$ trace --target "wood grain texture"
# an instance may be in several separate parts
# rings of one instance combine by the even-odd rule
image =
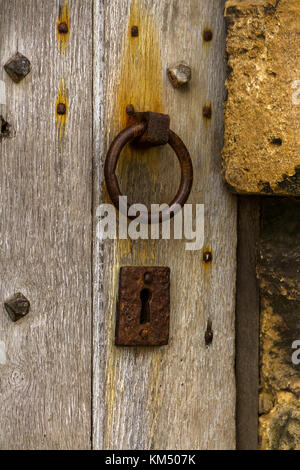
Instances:
[[[258,281],[256,275],[257,255],[260,231],[260,198],[240,197],[238,207],[238,250],[236,316],[236,382],[237,404],[236,414],[237,418],[237,449],[242,450],[256,450],[258,446],[258,404],[259,382],[259,315],[260,309]]]
[[[1,106],[1,114],[10,125],[10,137],[2,138],[0,143],[1,161],[0,189],[1,265],[0,294],[1,302],[15,292],[20,291],[30,300],[31,310],[25,319],[13,324],[3,311],[0,316],[0,337],[2,348],[0,371],[0,449],[75,449],[90,448],[91,409],[91,266],[92,102],[92,1],[69,1],[70,34],[63,52],[59,46],[56,32],[59,8],[64,6],[57,1],[23,0],[1,0],[0,36],[1,52],[1,77],[6,83],[6,106]],[[17,86],[3,70],[3,64],[18,50],[32,62],[32,72]],[[67,104],[67,114],[63,118],[56,115],[56,102],[59,97]]]
[[[209,265],[204,265],[202,251],[186,251],[183,240],[114,240],[101,243],[96,237],[97,217],[94,228],[94,336],[93,381],[93,439],[95,449],[233,449],[235,445],[234,331],[236,246],[236,200],[225,190],[221,177],[221,151],[223,140],[223,111],[225,67],[224,58],[225,36],[223,13],[224,2],[219,0],[163,1],[115,0],[94,3],[94,171],[94,216],[99,202],[109,202],[103,181],[103,164],[109,143],[125,124],[125,106],[131,102],[138,110],[160,111],[170,114],[172,128],[188,146],[194,164],[195,182],[189,202],[205,204],[205,245],[212,248],[214,261]],[[171,328],[169,346],[157,348],[119,348],[114,346],[114,334],[118,271],[121,265],[162,265],[171,267]],[[179,172],[173,153],[167,148],[152,149],[140,154],[128,148],[117,169],[121,188],[131,201],[146,203],[169,201],[179,182]],[[167,66],[184,59],[192,68],[192,79],[187,89],[175,90],[166,77]],[[212,344],[206,348],[204,338],[208,318],[212,321],[214,337]],[[205,27],[212,27],[213,41],[204,43],[201,36]],[[202,106],[212,104],[212,120],[202,118]],[[139,26],[139,37],[131,38],[130,31],[132,25]]]

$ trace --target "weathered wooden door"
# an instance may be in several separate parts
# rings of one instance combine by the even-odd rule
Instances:
[[[1,265],[0,302],[19,291],[30,301],[30,313],[15,323],[3,312],[0,317],[0,448],[5,449],[89,449],[230,449],[235,447],[234,310],[236,258],[236,203],[222,182],[220,156],[223,140],[223,102],[225,98],[225,31],[223,15],[224,2],[219,0],[114,0],[50,0],[1,0],[0,34],[1,180]],[[109,144],[126,123],[125,108],[132,103],[136,109],[168,113],[171,118],[171,128],[183,139],[191,154],[194,170],[194,183],[189,203],[205,205],[205,241],[202,250],[186,251],[184,240],[99,240],[97,236],[97,207],[109,200],[104,183],[103,166]],[[128,265],[170,266],[171,272],[170,344],[160,347],[117,347],[113,344],[119,267]],[[170,200],[178,183],[180,172],[170,149],[157,147],[141,154],[128,148],[120,162],[118,175],[122,192],[137,203],[158,203]],[[192,68],[192,79],[186,87],[175,89],[167,78],[167,67],[182,60]],[[31,62],[31,72],[16,84],[2,67],[18,52]],[[213,342],[205,345],[205,332],[211,323]],[[138,34],[132,34],[132,26],[137,26]]]

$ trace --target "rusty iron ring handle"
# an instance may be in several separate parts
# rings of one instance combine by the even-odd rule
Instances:
[[[104,171],[106,184],[109,195],[115,207],[119,210],[119,197],[122,196],[117,178],[115,172],[120,154],[124,146],[132,140],[142,135],[145,131],[147,127],[147,123],[143,121],[128,127],[121,131],[113,141],[108,151],[105,163]],[[158,222],[165,220],[165,216],[169,214],[171,219],[179,209],[177,205],[183,206],[187,200],[191,191],[193,182],[193,168],[191,159],[188,150],[180,138],[171,130],[169,130],[169,138],[168,143],[174,151],[179,161],[181,169],[181,178],[179,188],[174,198],[169,205],[169,209],[160,211]],[[140,214],[146,223],[151,223],[151,212],[148,211]],[[134,220],[135,216],[128,215],[129,206],[127,203],[127,217]]]

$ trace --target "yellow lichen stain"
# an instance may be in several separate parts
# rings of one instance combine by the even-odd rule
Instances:
[[[155,21],[149,9],[144,9],[139,0],[132,0],[130,7],[130,14],[125,32],[122,53],[122,61],[120,69],[119,87],[115,99],[114,112],[117,125],[116,133],[126,127],[128,117],[126,113],[126,106],[131,103],[137,111],[144,111],[163,112],[162,92],[163,88],[162,65],[159,41]],[[128,151],[130,152],[130,159],[120,159],[118,167],[118,173],[127,184],[138,184],[138,172],[134,170],[142,164],[150,184],[158,178],[161,158],[159,147],[142,150],[130,146]],[[138,247],[134,246],[131,240],[118,240],[117,245],[117,256],[120,261],[129,257],[135,257],[135,264],[150,264],[149,254],[152,253],[150,240],[138,240]],[[137,26],[139,31],[137,38],[131,35],[132,26]]]
[[[144,111],[163,112],[162,95],[163,81],[162,74],[162,65],[160,51],[159,41],[154,20],[150,12],[142,9],[139,0],[133,0],[131,4],[129,19],[126,30],[123,47],[119,86],[115,101],[115,113],[119,131],[127,125],[126,105],[132,104],[136,111]],[[130,148],[131,156],[129,165],[124,158],[119,165],[120,173],[127,180],[132,172],[132,168],[143,158],[150,177],[154,180],[158,177],[160,160],[158,148],[151,148],[144,151],[137,150]],[[131,29],[134,25],[138,26],[139,33],[138,37],[131,37]]]
[[[163,112],[162,92],[163,88],[162,65],[159,41],[155,21],[151,13],[150,8],[144,9],[139,0],[131,0],[130,11],[122,46],[122,58],[116,96],[114,102],[113,133],[117,133],[127,125],[126,105],[132,104],[136,111],[146,111]],[[139,176],[135,170],[141,162],[149,180],[149,185],[158,178],[161,158],[159,148],[149,148],[144,150],[127,147],[131,159],[120,159],[118,167],[118,173],[123,181],[127,184],[138,184]],[[120,265],[131,258],[131,264],[141,265],[150,264],[155,259],[152,248],[153,242],[149,240],[139,240],[135,242],[128,239],[116,241],[115,264]],[[137,26],[139,31],[137,38],[131,35],[132,26]],[[106,190],[105,199],[109,201]]]
[[[70,32],[70,9],[68,0],[65,0],[62,5],[60,5],[59,9],[59,13],[57,21],[57,29],[56,27],[59,52],[64,53],[68,45],[68,43]],[[67,32],[63,33],[59,33],[59,26],[61,23],[65,23],[67,27]]]
[[[69,106],[68,99],[68,91],[67,86],[64,79],[61,79],[60,82],[55,107],[55,116],[56,122],[57,138],[61,144],[62,143],[64,138],[67,121],[68,111]],[[64,104],[66,109],[66,110],[65,114],[58,114],[57,109],[57,108],[59,104]]]

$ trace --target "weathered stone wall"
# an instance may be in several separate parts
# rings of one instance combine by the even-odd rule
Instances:
[[[227,25],[228,76],[227,80],[228,98],[225,110],[225,141],[223,153],[223,172],[226,181],[233,191],[240,193],[286,195],[300,195],[300,47],[300,0],[227,0],[225,14]]]
[[[223,155],[223,174],[231,189],[239,193],[278,195],[300,195],[300,105],[292,101],[293,82],[300,79],[300,0],[227,0],[226,4],[228,71],[227,87],[228,95],[225,112],[225,141]],[[263,198],[262,203],[261,231],[257,269],[260,287],[261,316],[260,333],[259,441],[261,449],[300,449],[300,365],[293,363],[292,356],[295,351],[292,347],[294,342],[300,339],[300,201],[292,198]]]
[[[261,296],[260,361],[260,381],[261,387],[259,399],[260,427],[260,434],[261,448],[274,450],[279,449],[295,449],[300,450],[300,365],[293,364],[292,355],[296,351],[292,347],[295,340],[300,340],[300,200],[273,198],[265,198],[262,204],[262,222],[260,244],[260,257],[257,270],[260,282]]]

